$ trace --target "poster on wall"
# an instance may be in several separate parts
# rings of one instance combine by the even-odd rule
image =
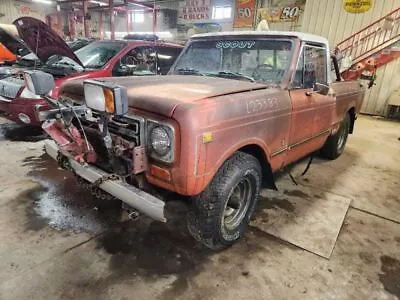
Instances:
[[[211,10],[212,12],[211,4],[211,0],[188,0],[179,3],[179,8],[178,23],[183,24],[189,23],[193,23],[210,22],[211,20]]]
[[[349,12],[350,13],[362,13],[368,11],[372,6],[372,0],[344,0],[343,3],[345,11]]]
[[[261,15],[261,18],[266,20],[270,23],[285,22],[296,22],[299,18],[302,11],[304,11],[305,1],[296,1],[292,4],[281,6],[273,6],[266,8],[262,8],[258,9],[258,14]]]
[[[234,28],[240,28],[253,27],[255,12],[256,0],[237,0],[236,3],[235,13],[234,24]]]

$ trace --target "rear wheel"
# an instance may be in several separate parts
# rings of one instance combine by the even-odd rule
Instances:
[[[321,150],[320,153],[322,157],[333,160],[340,156],[343,153],[347,140],[350,129],[350,124],[351,122],[350,115],[347,113],[343,121],[342,121],[338,130],[334,135],[329,136],[327,140]]]
[[[207,188],[198,196],[194,198],[193,205],[188,215],[188,227],[190,232],[196,239],[212,249],[220,249],[231,245],[243,236],[256,205],[260,190],[262,174],[260,163],[254,156],[240,152],[236,152],[231,158],[226,161],[217,173]]]

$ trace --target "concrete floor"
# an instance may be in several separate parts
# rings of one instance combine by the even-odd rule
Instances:
[[[299,191],[305,186],[316,191],[325,191],[351,198],[352,202],[330,259],[323,258],[267,234],[256,221],[251,224],[245,238],[230,249],[216,253],[208,250],[193,241],[186,231],[184,220],[179,218],[166,225],[142,218],[135,222],[127,220],[118,209],[96,210],[89,194],[77,188],[69,173],[57,169],[55,164],[42,155],[42,137],[32,130],[1,122],[0,131],[0,299],[263,299],[400,299],[400,123],[363,116],[357,121],[355,133],[350,137],[344,154],[335,161],[316,160],[305,177],[299,179]],[[267,214],[275,209],[285,209],[285,205],[267,205],[260,213]],[[304,168],[303,162],[292,169],[292,174],[299,174]]]

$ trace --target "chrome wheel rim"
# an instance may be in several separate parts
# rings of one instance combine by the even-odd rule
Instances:
[[[241,223],[245,216],[251,201],[251,198],[253,193],[253,189],[249,178],[243,178],[234,188],[231,193],[226,203],[223,215],[223,223],[228,230],[234,229]]]

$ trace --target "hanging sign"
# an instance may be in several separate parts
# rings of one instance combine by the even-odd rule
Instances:
[[[251,27],[253,27],[253,23],[255,14],[255,10],[256,0],[237,0],[236,2],[236,6],[234,22],[234,28]]]
[[[179,3],[179,14],[178,21],[180,24],[189,23],[196,23],[207,22],[211,21],[211,0],[187,0]]]
[[[344,0],[343,3],[345,11],[349,12],[350,13],[362,13],[368,11],[372,6],[372,0]]]
[[[304,9],[305,2],[301,2],[299,3],[285,6],[281,7],[276,7],[262,8],[258,10],[258,12],[261,16],[263,20],[264,19],[269,22],[267,23],[288,22],[295,22],[299,19],[301,12],[305,10]]]

